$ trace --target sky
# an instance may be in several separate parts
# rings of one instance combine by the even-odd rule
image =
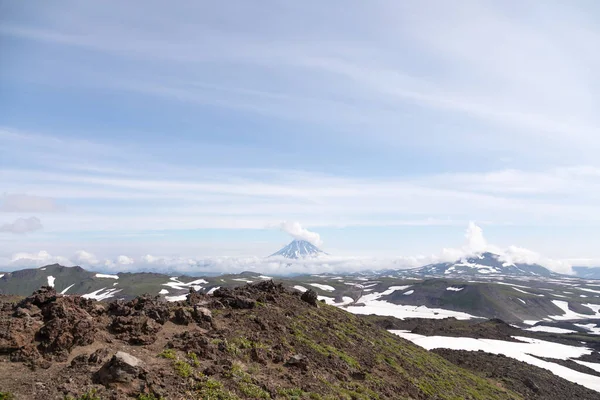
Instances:
[[[0,2],[0,267],[13,268],[55,261],[99,267],[128,269],[175,264],[227,270],[252,266],[300,234],[317,241],[326,252],[355,266],[384,259],[406,266],[449,254],[442,249],[464,249],[464,230],[485,229],[486,241],[501,249],[515,249],[566,265],[600,265],[600,113],[600,52],[600,8],[595,1],[445,1],[345,0],[288,2],[272,1],[134,1],[8,0]]]

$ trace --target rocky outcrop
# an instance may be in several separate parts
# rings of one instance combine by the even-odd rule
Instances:
[[[309,289],[301,295],[301,300],[315,307],[318,307],[318,297],[317,293],[313,290]]]

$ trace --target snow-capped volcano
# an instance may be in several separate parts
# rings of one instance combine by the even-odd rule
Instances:
[[[550,271],[546,268],[537,264],[513,263],[502,261],[499,255],[488,252],[482,253],[453,262],[442,263],[427,265],[418,269],[407,271],[416,272],[425,275],[451,275],[455,274],[478,275],[486,275],[491,274],[513,276],[540,276],[549,277],[557,274]]]
[[[295,259],[310,257],[314,257],[327,254],[321,250],[317,247],[309,242],[304,240],[293,240],[292,242],[277,252],[271,255],[271,257],[276,256],[282,256],[286,258]]]

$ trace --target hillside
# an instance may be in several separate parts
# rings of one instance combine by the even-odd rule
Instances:
[[[432,278],[400,277],[389,275],[349,275],[302,275],[278,279],[288,287],[304,291],[311,289],[317,292],[319,299],[358,314],[374,314],[395,316],[401,318],[441,318],[447,316],[461,318],[499,318],[507,322],[524,326],[544,320],[548,321],[577,320],[581,323],[588,319],[600,319],[600,288],[595,281],[566,277],[520,276],[513,277],[489,275],[477,277],[467,276],[445,276]],[[171,276],[163,274],[145,272],[108,274],[89,271],[78,267],[66,267],[55,264],[37,268],[4,273],[0,278],[0,294],[20,296],[25,297],[42,286],[52,284],[58,293],[106,301],[119,299],[129,300],[146,293],[159,296],[168,301],[183,301],[190,289],[211,293],[219,288],[231,288],[246,283],[260,282],[272,278],[253,271],[215,276]]]
[[[495,381],[477,376],[384,330],[340,309],[319,303],[313,291],[303,294],[267,281],[232,289],[216,290],[213,295],[192,294],[185,302],[167,303],[146,296],[129,302],[113,302],[108,305],[76,296],[59,296],[53,289],[45,287],[20,303],[2,303],[0,323],[0,357],[4,362],[0,362],[0,387],[20,399],[42,398],[61,399],[65,397],[115,399],[135,398],[144,399],[254,399],[258,398],[303,399],[516,399],[522,397],[503,388]]]

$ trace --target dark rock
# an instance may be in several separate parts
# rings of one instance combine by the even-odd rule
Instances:
[[[307,370],[308,368],[308,360],[306,356],[300,354],[296,354],[291,357],[286,361],[285,366],[291,367],[295,367],[299,368],[303,370]]]
[[[302,294],[301,299],[302,300],[307,303],[313,306],[318,307],[318,296],[317,294],[314,290],[310,289],[308,290]]]
[[[90,355],[88,361],[91,364],[101,364],[105,362],[110,353],[110,351],[106,348],[100,348]]]
[[[52,287],[48,286],[44,286],[38,290],[31,295],[20,302],[18,306],[23,308],[27,308],[34,305],[40,308],[45,305],[55,301],[59,295],[57,295],[56,290]]]
[[[351,375],[352,379],[364,381],[363,380],[367,379],[366,378],[366,373],[361,371],[357,372],[353,372]]]
[[[198,304],[206,304],[207,300],[207,296],[204,292],[200,291],[196,291],[193,287],[189,287],[189,292],[186,298],[187,305],[188,304],[194,306]]]
[[[194,316],[193,318],[192,311],[187,307],[180,307],[175,310],[173,321],[173,322],[180,325],[187,325],[193,322],[194,320]]]
[[[212,322],[213,318],[212,317],[212,313],[208,308],[195,306],[194,309],[193,314],[193,318],[198,322],[204,321],[208,322]]]
[[[89,356],[86,354],[80,354],[72,359],[70,366],[73,367],[81,366],[83,365],[87,365],[88,363]]]
[[[25,308],[17,307],[18,308],[14,311],[13,316],[17,318],[30,318],[31,316],[31,314],[29,310]]]
[[[142,361],[135,357],[127,353],[119,351],[111,358],[111,360],[104,364],[101,369],[94,374],[94,382],[99,383],[103,385],[108,386],[114,383],[127,383],[139,378],[144,371]]]
[[[127,317],[121,316],[114,319],[110,327],[111,331],[116,334],[118,339],[125,340],[132,344],[138,345],[151,344],[156,341],[156,334],[161,330],[162,326],[149,317],[143,316],[129,316]]]

